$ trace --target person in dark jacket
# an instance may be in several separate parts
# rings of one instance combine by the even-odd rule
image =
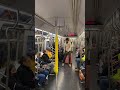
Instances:
[[[54,62],[53,62],[49,60],[49,55],[48,57],[47,53],[45,49],[41,58],[43,62],[42,64],[45,65],[47,65],[47,69],[48,68],[50,73],[54,73],[54,69],[53,71],[54,67]]]
[[[50,59],[49,61],[49,56],[47,54],[46,49],[45,51],[44,49],[43,54],[41,58],[45,64],[51,63]]]
[[[9,67],[9,74],[8,83],[8,87],[12,90],[30,90],[30,88],[28,88],[28,87],[23,85],[17,81],[16,70],[15,66],[12,64],[10,64]],[[0,80],[5,84],[6,84],[6,77],[4,77]],[[7,74],[7,69],[6,67],[5,74],[6,76]]]
[[[22,57],[20,61],[19,60],[20,65],[18,69],[17,70],[17,80],[24,85],[30,87],[28,88],[34,89],[35,87],[35,76],[33,72],[30,67],[30,60],[32,60],[28,57]]]

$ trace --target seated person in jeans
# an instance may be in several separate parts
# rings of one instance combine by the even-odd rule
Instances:
[[[39,86],[44,86],[48,79],[49,71],[42,68],[40,66],[38,62],[36,62],[37,66],[36,64],[37,73],[36,71],[36,76],[37,82]]]
[[[37,85],[42,86],[44,86],[46,81],[46,78],[44,74],[36,74],[35,78],[36,76]]]
[[[50,73],[53,73],[54,64],[55,63],[50,61],[46,51],[45,49],[41,58],[42,61],[42,65],[47,65],[47,67],[50,71]]]
[[[76,71],[79,71],[80,67],[80,52],[78,48],[76,54],[76,60],[77,66],[76,69],[75,67]]]
[[[44,64],[52,63],[51,62],[49,59],[49,55],[48,57],[47,53],[45,49],[43,52],[43,54],[41,58],[43,60]]]

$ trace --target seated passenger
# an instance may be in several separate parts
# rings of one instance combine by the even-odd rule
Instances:
[[[45,49],[43,52],[43,54],[41,58],[44,62],[46,64],[51,63],[50,59],[49,61],[49,55],[48,57],[47,53]]]
[[[19,62],[20,65],[17,70],[17,80],[21,83],[23,84],[21,85],[24,85],[32,89],[36,88],[35,87],[35,76],[32,70],[31,69],[30,63],[31,59],[28,57],[22,57],[22,58]]]
[[[76,54],[76,61],[77,67],[75,68],[77,72],[78,71],[80,70],[80,53],[79,49],[77,49]]]
[[[37,57],[35,59],[36,62],[41,63],[42,59],[41,58],[41,53],[37,53]]]
[[[28,59],[30,59],[30,64],[29,62],[30,69],[33,71],[34,75],[36,70],[35,65],[36,65],[35,61],[35,57],[34,53],[28,53]],[[37,79],[38,81],[38,85],[40,86],[44,86],[44,85],[46,81],[46,72],[44,73],[38,73],[36,77],[39,79]]]
[[[36,66],[37,71],[36,74],[37,72],[36,76],[38,83],[38,85],[42,86],[46,85],[45,84],[48,80],[49,71],[48,70],[41,67],[41,65],[38,65],[40,64],[36,62],[37,65]]]
[[[51,74],[52,72],[53,74],[54,69],[53,71],[54,67],[54,62],[52,62],[50,61],[48,56],[46,52],[46,51],[45,49],[41,58],[43,62],[42,64],[47,65],[47,69],[49,69]]]
[[[43,74],[47,77],[49,74],[49,70],[47,69],[47,65],[45,68],[45,65],[42,65],[38,63],[36,63],[37,65],[36,64],[36,68],[38,72],[38,73]]]
[[[16,76],[17,78],[16,73],[16,69],[14,65],[12,64],[10,64],[9,67],[9,74],[8,83],[8,87],[12,90],[30,90],[30,88],[29,88],[26,86],[25,86],[19,82],[18,83]],[[6,77],[3,77],[2,80],[3,83],[6,84]],[[7,69],[6,67],[5,74],[6,76],[7,74]]]

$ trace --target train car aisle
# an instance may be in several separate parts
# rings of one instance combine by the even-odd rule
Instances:
[[[59,69],[58,82],[58,90],[84,90],[80,84],[79,81],[78,73],[75,72],[75,58],[73,58],[73,64],[71,69],[67,64],[63,67],[62,67],[60,63]],[[55,76],[50,76],[49,80],[48,84],[49,83],[45,88],[41,88],[37,90],[56,90],[56,80]],[[75,56],[74,54],[73,56]]]

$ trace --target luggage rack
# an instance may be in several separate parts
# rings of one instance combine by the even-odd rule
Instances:
[[[31,18],[32,23],[31,24],[20,22],[19,21],[20,17],[19,19],[21,13],[19,12],[21,11],[13,9],[6,7],[2,6],[0,6],[0,9],[2,7],[6,9],[7,8],[8,12],[10,10],[14,11],[17,15],[16,16],[16,20],[15,21],[9,20],[0,19],[2,20],[0,21],[5,21],[6,23],[11,22],[15,23],[11,26],[8,26],[4,29],[6,34],[7,44],[8,49],[7,52],[8,52],[7,59],[7,75],[2,74],[2,72],[0,72],[1,77],[2,76],[5,76],[6,78],[6,82],[5,86],[4,84],[0,82],[0,86],[1,86],[7,90],[9,90],[8,84],[9,72],[10,58],[10,40],[8,35],[8,31],[12,31],[10,32],[15,31],[17,30],[18,32],[21,31],[25,30],[34,31],[32,29],[34,25],[34,17],[31,15],[30,15],[32,19]],[[18,58],[18,54],[19,40],[19,34],[17,34],[17,46],[16,53],[17,51],[16,56],[16,60]],[[22,28],[16,27],[20,24],[27,25],[29,25],[29,28],[24,28],[26,27]]]

